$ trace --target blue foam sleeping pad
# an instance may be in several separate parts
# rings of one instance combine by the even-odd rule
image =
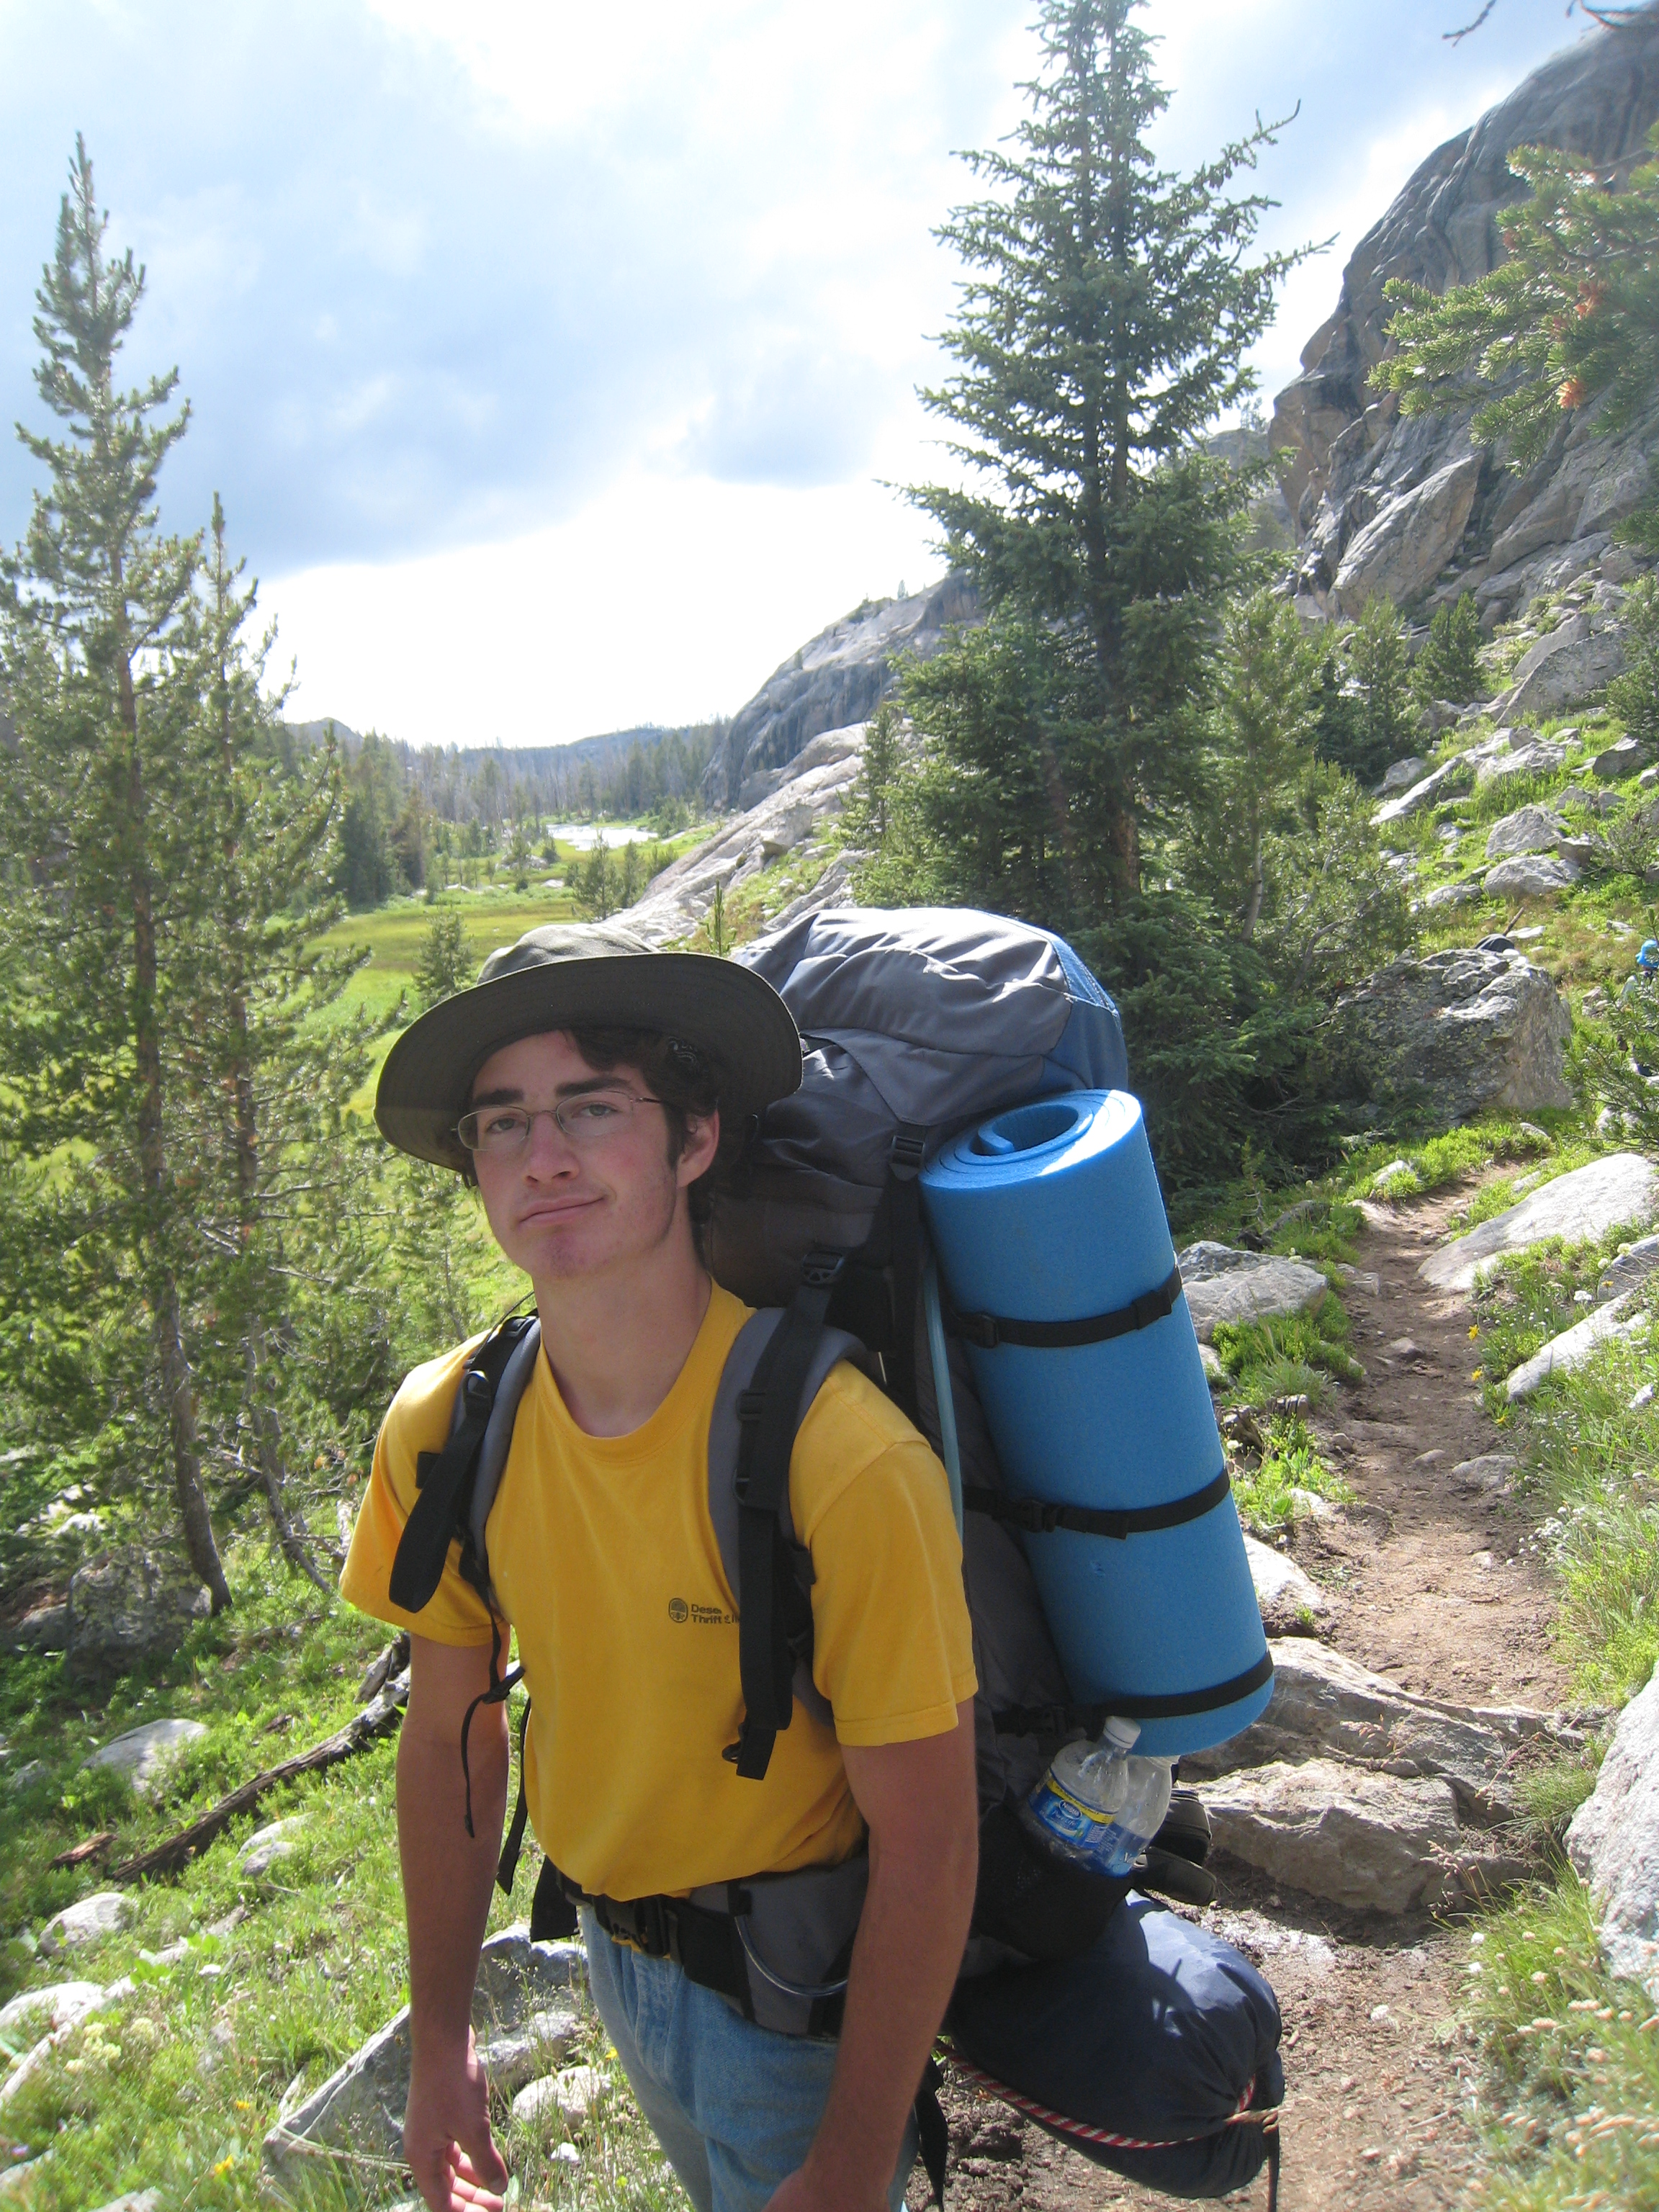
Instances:
[[[1112,1313],[1167,1281],[1175,1255],[1138,1101],[1122,1091],[1075,1091],[1015,1108],[952,1139],[921,1173],[921,1206],[957,1311],[1048,1322]],[[1159,1320],[1108,1340],[1066,1349],[968,1345],[971,1371],[1012,1495],[1094,1508],[1137,1510],[1199,1492],[1221,1472],[1224,1460],[1185,1295]],[[1058,1529],[1022,1536],[1073,1697],[1134,1715],[1137,1699],[1194,1697],[1241,1678],[1266,1660],[1267,1644],[1236,1509],[1229,1493],[1200,1518],[1124,1540]],[[1206,1711],[1142,1719],[1138,1750],[1170,1758],[1221,1742],[1257,1717],[1272,1694],[1270,1674],[1255,1687]]]
[[[1253,2112],[1277,2107],[1284,2094],[1279,2008],[1270,1986],[1236,1948],[1133,1891],[1091,1949],[1066,1961],[1012,1967],[958,1984],[946,2024],[960,2057],[1022,2095],[1076,2122],[1154,2146],[1139,2148],[1088,2141],[1057,2126],[1049,2130],[1084,2155],[1134,2180],[1177,2196],[1214,2197],[1246,2185],[1260,2170],[1267,2154],[1263,2127],[1232,2119],[1248,2087]]]

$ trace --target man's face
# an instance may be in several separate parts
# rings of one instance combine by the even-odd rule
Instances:
[[[670,1255],[674,1235],[690,1236],[679,1195],[712,1164],[718,1139],[718,1118],[692,1122],[679,1160],[669,1163],[669,1127],[661,1107],[635,1106],[630,1121],[598,1144],[574,1145],[548,1113],[539,1114],[517,1157],[474,1156],[478,1186],[493,1235],[507,1256],[535,1280],[591,1277],[651,1264],[653,1255]],[[550,1032],[517,1041],[489,1057],[474,1079],[471,1104],[546,1109],[586,1094],[650,1094],[640,1071],[624,1064],[606,1072],[589,1066],[567,1033]]]

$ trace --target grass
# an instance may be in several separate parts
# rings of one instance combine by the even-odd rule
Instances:
[[[167,2204],[224,2212],[262,2203],[259,2146],[285,2096],[295,2103],[407,2001],[407,1969],[393,1811],[395,1735],[320,1777],[273,1795],[174,1880],[133,1887],[134,1922],[94,1949],[46,1960],[37,1938],[53,1911],[109,1883],[95,1867],[52,1871],[48,1861],[66,1845],[112,1826],[122,1854],[160,1839],[252,1773],[329,1734],[355,1711],[360,1675],[386,1631],[294,1581],[260,1578],[247,1544],[228,1561],[240,1595],[235,1611],[196,1627],[176,1658],[123,1679],[105,1697],[69,1686],[57,1660],[10,1659],[0,1676],[0,1723],[13,1771],[37,1759],[46,1772],[9,1800],[0,1861],[6,1942],[0,1943],[0,1996],[70,1978],[132,1977],[132,1994],[71,2034],[5,2108],[0,2158],[52,2154],[10,2200],[30,2212],[80,2212],[136,2188],[161,2185]],[[682,2203],[629,2098],[619,2092],[581,2132],[580,2168],[557,2161],[558,2119],[527,2130],[509,2124],[505,2099],[497,2112],[524,2200],[642,2209]],[[111,1771],[83,1767],[88,1750],[142,1720],[165,1715],[198,1718],[209,1729],[143,1799]],[[320,2170],[313,2201],[339,2210],[407,2196],[402,2169],[338,2165]],[[240,1872],[237,1850],[252,1828],[298,1813],[295,1853],[256,1880]],[[532,1850],[520,1872],[515,1904],[495,1896],[492,1927],[524,1916],[538,1865]],[[616,2070],[597,2020],[588,2014],[571,2058]],[[172,1965],[143,1960],[183,1938],[190,1952]]]
[[[1488,1412],[1502,1425],[1510,1416],[1504,1383],[1510,1374],[1553,1338],[1586,1317],[1592,1309],[1595,1287],[1611,1260],[1644,1232],[1644,1224],[1611,1230],[1602,1238],[1571,1244],[1557,1237],[1498,1258],[1480,1273],[1471,1300],[1475,1320],[1470,1340],[1480,1344],[1478,1379],[1484,1383]]]
[[[1353,1489],[1321,1459],[1315,1437],[1299,1415],[1276,1416],[1269,1425],[1261,1462],[1255,1469],[1235,1473],[1232,1490],[1241,1518],[1257,1534],[1269,1537],[1292,1525],[1309,1510],[1298,1492],[1339,1504],[1352,1502]]]
[[[1486,1917],[1469,1937],[1466,2012],[1482,2036],[1489,2065],[1479,2109],[1489,2161],[1480,2202],[1499,2212],[1659,2212],[1659,2018],[1642,1988],[1609,1977],[1601,1963],[1588,1897],[1570,1869],[1563,1868],[1555,1886],[1529,1892]]]
[[[1229,1395],[1252,1405],[1267,1406],[1285,1397],[1305,1396],[1312,1407],[1322,1402],[1329,1380],[1354,1381],[1363,1379],[1364,1371],[1347,1349],[1351,1322],[1340,1299],[1328,1292],[1313,1309],[1301,1314],[1240,1324],[1218,1324],[1214,1332],[1214,1347],[1232,1386]]]

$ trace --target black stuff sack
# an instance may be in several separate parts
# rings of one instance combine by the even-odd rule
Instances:
[[[959,1984],[945,2024],[954,2057],[964,2077],[998,2095],[1085,2156],[1139,2184],[1186,2198],[1218,2198],[1249,2184],[1268,2158],[1276,2107],[1284,2095],[1278,2003],[1267,1983],[1232,1945],[1146,1897],[1132,1892],[1092,1948],[1069,1959],[1011,1967]]]

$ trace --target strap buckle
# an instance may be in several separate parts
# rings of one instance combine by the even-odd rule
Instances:
[[[595,1910],[608,1934],[633,1942],[649,1957],[665,1958],[672,1957],[674,1930],[670,1918],[669,1901],[659,1894],[626,1901],[606,1899],[597,1901]]]
[[[468,1413],[487,1413],[493,1401],[494,1390],[487,1375],[476,1367],[467,1369],[463,1379],[462,1394]]]
[[[805,1255],[801,1265],[801,1279],[806,1286],[816,1289],[830,1288],[836,1284],[845,1267],[849,1255],[847,1252],[829,1248],[812,1248]]]
[[[906,1124],[896,1131],[890,1153],[890,1172],[897,1181],[907,1182],[915,1179],[924,1164],[927,1130]]]
[[[953,1312],[950,1317],[955,1331],[963,1340],[975,1348],[986,1351],[994,1350],[1001,1340],[996,1316],[988,1314],[961,1314]]]

